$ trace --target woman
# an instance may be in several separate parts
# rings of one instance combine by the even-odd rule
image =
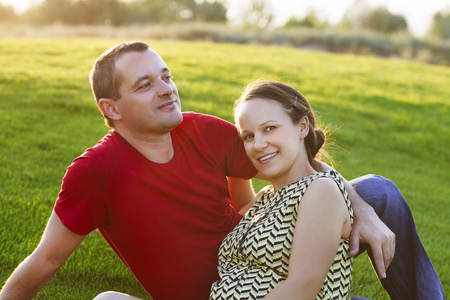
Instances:
[[[220,280],[212,285],[210,299],[347,299],[351,279],[352,259],[347,254],[349,247],[348,241],[353,221],[353,213],[341,176],[334,171],[317,173],[314,159],[321,148],[325,139],[323,131],[315,127],[315,117],[310,105],[300,93],[288,85],[274,81],[256,81],[248,86],[236,103],[235,114],[236,125],[243,140],[246,153],[259,172],[259,177],[273,183],[256,194],[256,201],[237,226],[224,240],[219,251],[219,268]]]

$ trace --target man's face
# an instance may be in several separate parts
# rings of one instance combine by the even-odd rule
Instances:
[[[173,81],[168,68],[163,60],[155,51],[149,49],[142,52],[132,52],[126,53],[119,57],[115,64],[116,71],[121,78],[121,84],[119,88],[121,97],[116,104],[116,108],[120,115],[122,125],[135,134],[157,134],[166,133],[173,129],[181,123],[182,119],[180,100],[177,89]]]

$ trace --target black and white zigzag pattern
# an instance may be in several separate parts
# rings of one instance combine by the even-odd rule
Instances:
[[[272,187],[267,188],[263,196],[256,202],[237,226],[223,241],[219,251],[219,272],[221,280],[212,285],[210,299],[261,299],[280,283],[287,278],[290,254],[292,246],[298,206],[302,197],[310,183],[316,178],[325,177],[333,179],[340,188],[348,207],[350,216],[353,224],[353,213],[341,176],[333,171],[310,175],[275,192]],[[316,299],[345,299],[348,294],[351,280],[352,260],[347,254],[349,247],[349,240],[342,239],[333,263]]]

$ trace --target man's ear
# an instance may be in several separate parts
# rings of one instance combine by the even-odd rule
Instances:
[[[112,120],[117,120],[121,119],[121,116],[116,107],[117,101],[107,98],[101,98],[98,102],[98,106],[101,111],[105,117],[107,117]]]
[[[309,120],[307,116],[303,116],[305,117],[302,117],[298,124],[300,128],[300,138],[306,138],[309,132]]]

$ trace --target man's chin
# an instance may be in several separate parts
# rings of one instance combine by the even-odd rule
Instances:
[[[167,117],[171,119],[166,122],[167,126],[171,128],[170,130],[172,130],[176,128],[176,127],[182,123],[183,120],[183,116],[180,111],[179,113],[175,113],[169,117]]]

